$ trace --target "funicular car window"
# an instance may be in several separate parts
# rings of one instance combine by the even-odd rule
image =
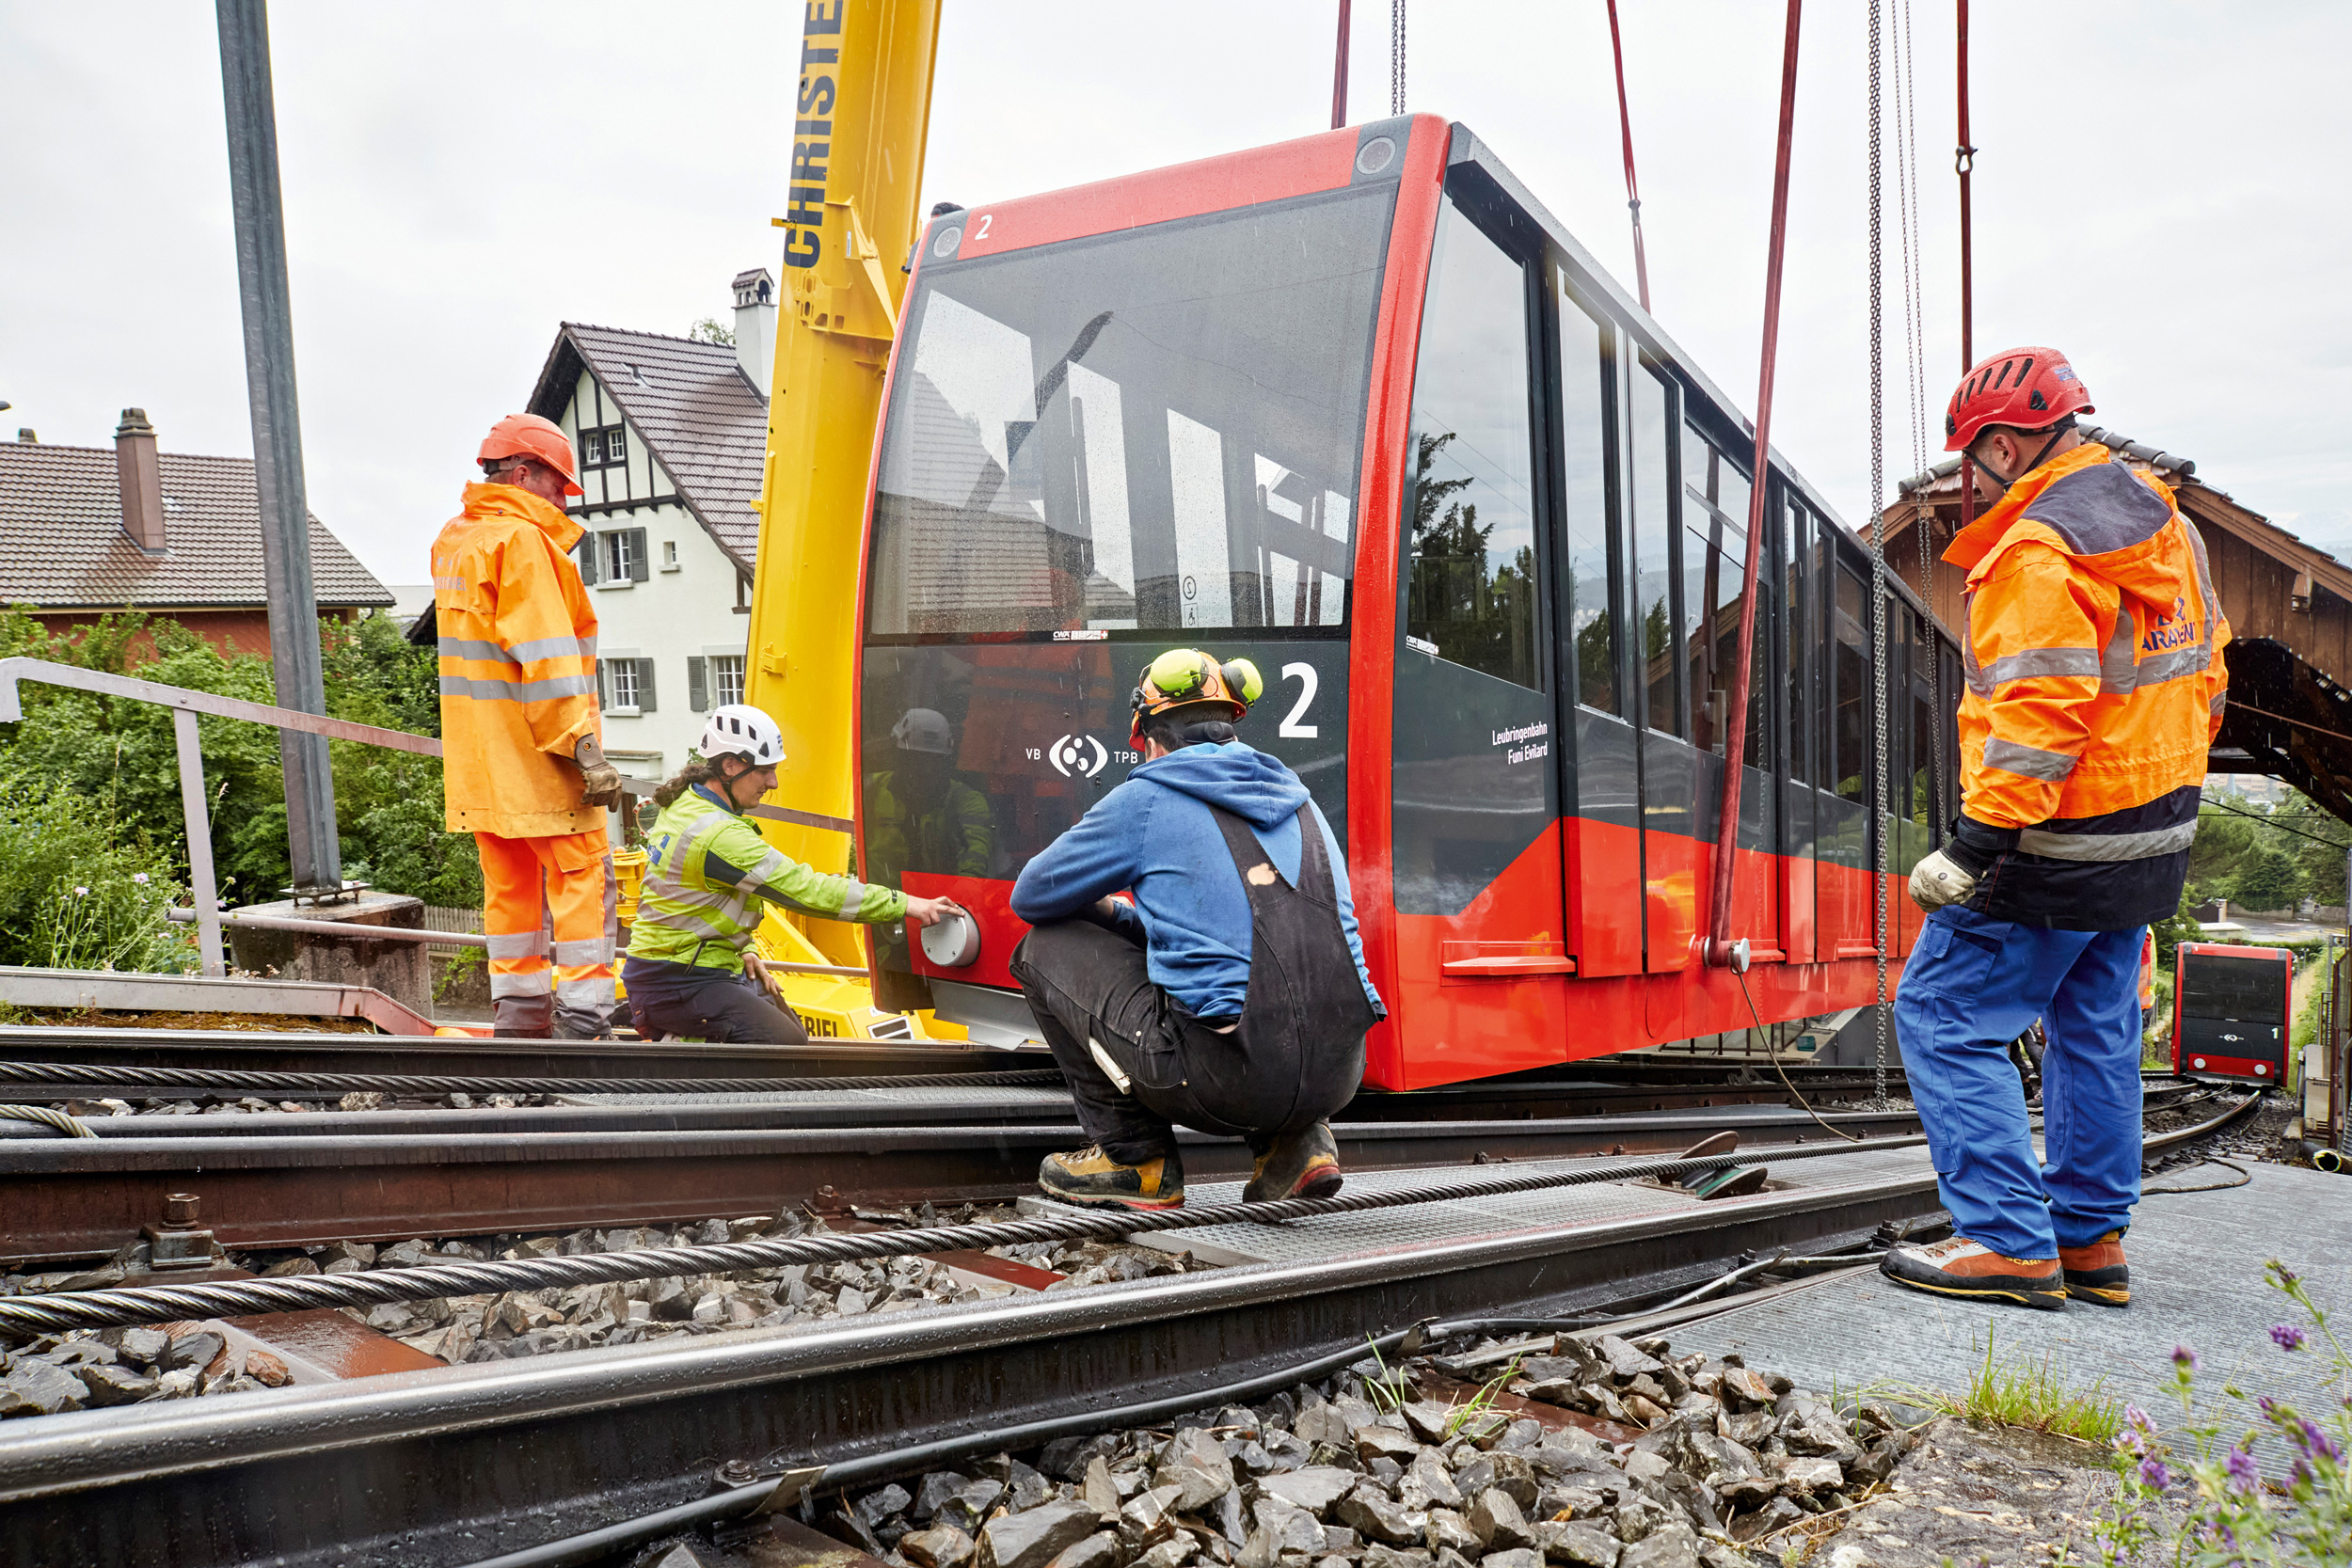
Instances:
[[[2183,990],[2181,1007],[2185,1016],[2203,1020],[2245,1022],[2273,1022],[2283,1015],[2286,1006],[2286,976],[2291,965],[2225,955],[2217,957],[2196,955],[2190,959],[2191,983]]]
[[[959,636],[1133,629],[1338,628],[1347,622],[1367,372],[1394,190],[1384,187],[1248,208],[926,270],[910,307],[882,452],[869,576],[869,635]]]

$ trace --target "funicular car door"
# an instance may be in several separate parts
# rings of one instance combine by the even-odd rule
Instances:
[[[1402,513],[1392,740],[1392,848],[1401,995],[1391,998],[1406,1087],[1562,1060],[1569,958],[1566,952],[1555,715],[1557,663],[1544,591],[1553,556],[1542,492],[1540,289],[1549,286],[1535,227],[1511,205],[1449,188],[1438,218],[1419,344]]]

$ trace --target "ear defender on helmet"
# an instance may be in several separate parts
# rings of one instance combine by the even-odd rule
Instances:
[[[1263,678],[1255,664],[1245,657],[1220,663],[1206,653],[1194,649],[1173,649],[1160,654],[1147,666],[1131,696],[1131,740],[1140,745],[1145,721],[1155,713],[1195,703],[1224,702],[1232,707],[1232,719],[1238,721],[1263,691]],[[1216,727],[1225,733],[1198,738],[1232,739],[1231,724],[1219,721]],[[1205,728],[1195,724],[1186,733]]]
[[[1264,688],[1261,673],[1253,662],[1246,658],[1237,658],[1224,663],[1219,670],[1227,693],[1240,702],[1245,711],[1263,696]]]

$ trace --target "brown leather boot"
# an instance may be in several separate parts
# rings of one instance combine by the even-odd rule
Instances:
[[[2059,1248],[2059,1258],[2068,1295],[2094,1304],[2116,1307],[2127,1307],[2130,1302],[2128,1269],[2121,1242],[2122,1230],[2114,1230],[2083,1246]]]
[[[1998,1254],[1965,1237],[1957,1236],[1938,1243],[1891,1248],[1881,1262],[1882,1273],[1897,1282],[1915,1289],[1962,1297],[1996,1300],[2044,1309],[2062,1309],[2066,1297],[2066,1282],[2058,1259],[2017,1259]]]

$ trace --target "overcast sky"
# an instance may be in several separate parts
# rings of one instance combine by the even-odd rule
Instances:
[[[271,26],[310,505],[386,582],[421,581],[429,539],[454,508],[483,429],[525,400],[563,319],[672,333],[727,309],[733,273],[778,262],[800,9],[791,4],[419,3],[372,8],[278,0]],[[2135,4],[2078,24],[2045,3],[1985,0],[1973,40],[1978,347],[2056,343],[2085,375],[2105,423],[2198,461],[2201,478],[2351,560],[2352,238],[2342,60],[2352,55],[2352,6]],[[0,424],[63,444],[106,444],[123,406],[145,406],[167,451],[250,452],[213,8],[194,0],[118,0],[104,8],[0,0],[0,103],[7,103],[0,272]],[[946,0],[925,197],[976,204],[1283,139],[1326,126],[1336,0]],[[1708,372],[1747,404],[1755,391],[1782,15],[1779,5],[1621,2],[1655,313]],[[1870,512],[1866,295],[1866,14],[1863,0],[1813,0],[1805,10],[1775,443],[1855,522]],[[1408,107],[1466,120],[1628,285],[1632,275],[1602,0],[1411,0]],[[1959,367],[1951,7],[1920,0],[1915,58],[1930,418],[1936,423]],[[1889,59],[1888,483],[1914,469],[1905,394]],[[1389,112],[1389,6],[1358,0],[1351,119]]]

